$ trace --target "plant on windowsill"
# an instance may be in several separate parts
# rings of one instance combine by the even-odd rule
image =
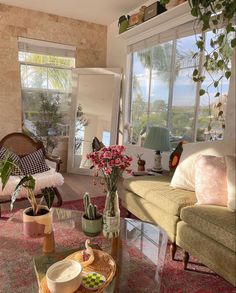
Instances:
[[[145,171],[145,165],[146,161],[142,159],[143,154],[137,154],[136,156],[138,160],[137,161],[138,167],[138,171]]]
[[[202,32],[207,32],[208,30],[212,30],[213,36],[210,41],[210,50],[208,49],[203,36],[196,37],[196,43],[198,51],[194,56],[194,58],[200,58],[200,56],[204,51],[205,58],[203,65],[203,70],[201,73],[197,68],[193,72],[193,81],[202,83],[206,77],[207,72],[211,80],[206,89],[201,88],[199,91],[199,96],[207,95],[210,102],[210,95],[209,90],[212,85],[215,89],[215,98],[220,97],[221,94],[220,89],[220,83],[223,78],[230,79],[231,73],[230,64],[233,50],[236,46],[236,42],[235,29],[233,23],[236,11],[236,4],[235,0],[188,0],[191,10],[192,15],[197,18],[197,22],[201,25]],[[219,100],[218,107],[218,120],[222,121],[224,114],[220,105],[221,105]],[[162,5],[168,4],[171,0],[161,0]],[[208,129],[209,133],[211,130],[211,126],[212,120],[210,119]],[[213,116],[209,107],[209,117]],[[222,122],[222,128],[225,129],[225,124]]]
[[[21,190],[24,189],[26,190],[27,198],[31,206],[27,208],[23,211],[23,228],[25,236],[34,237],[39,237],[45,234],[52,234],[52,214],[50,210],[54,199],[55,195],[53,188],[44,188],[42,191],[43,198],[46,202],[47,206],[41,205],[41,200],[39,205],[36,200],[34,192],[35,186],[35,179],[30,175],[26,175],[24,176],[19,176],[20,180],[11,196],[11,201],[10,208],[12,211],[15,202],[19,195]],[[11,154],[9,152],[2,161],[0,159],[0,178],[2,182],[2,190],[4,189],[9,179],[13,169],[17,169],[21,172],[20,168],[15,164],[11,158]]]
[[[85,235],[92,237],[99,235],[101,233],[103,226],[102,216],[97,210],[97,206],[92,204],[91,202],[90,195],[87,193],[85,193],[83,198],[84,210],[84,214],[82,218],[82,229]]]

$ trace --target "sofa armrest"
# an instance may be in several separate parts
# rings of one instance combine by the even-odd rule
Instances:
[[[61,158],[58,156],[56,156],[46,153],[45,156],[46,159],[48,160],[56,163],[56,171],[59,172],[60,170],[60,166],[62,162]]]

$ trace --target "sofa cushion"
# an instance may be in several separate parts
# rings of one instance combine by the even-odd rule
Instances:
[[[207,142],[189,143],[183,145],[183,152],[181,156],[179,164],[175,171],[174,175],[171,181],[171,186],[177,188],[181,188],[194,191],[195,189],[195,160],[200,154],[218,156],[231,155],[235,153],[234,141],[215,141],[213,142]]]
[[[228,200],[227,205],[232,211],[236,211],[236,157],[234,156],[227,156],[225,157],[226,161],[227,177],[227,182]]]
[[[56,170],[52,168],[47,171],[42,173],[33,174],[33,178],[35,179],[36,183],[34,191],[35,194],[40,194],[42,189],[46,187],[56,187],[60,186],[64,183],[64,179],[62,175],[58,172],[54,171]],[[10,198],[12,193],[15,189],[16,185],[18,184],[20,180],[20,176],[10,176],[10,177],[3,191],[2,188],[2,183],[0,179],[0,201],[4,198]],[[24,198],[28,195],[26,189],[22,188],[19,194],[18,198]]]
[[[40,149],[36,151],[25,156],[21,158],[20,162],[22,171],[24,175],[31,175],[33,174],[45,172],[49,170],[50,169],[47,165],[45,161],[45,157],[42,149]]]
[[[124,188],[134,193],[152,203],[170,214],[179,216],[181,208],[196,203],[195,193],[190,191],[178,189],[173,189],[170,185],[170,177],[166,176],[141,176],[135,177],[128,178],[124,180]]]
[[[227,207],[216,206],[212,205],[202,205],[200,206],[196,206],[186,207],[181,210],[181,214],[180,216],[183,221],[193,228],[206,235],[216,241],[227,247],[236,253],[236,213],[232,213]]]
[[[227,192],[226,167],[225,157],[220,157],[205,155],[199,155],[196,161],[195,170],[195,192],[197,200],[197,204],[209,204],[214,205],[227,206],[227,199],[228,201]]]

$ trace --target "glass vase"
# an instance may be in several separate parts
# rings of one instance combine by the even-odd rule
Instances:
[[[119,200],[117,190],[113,191],[108,191],[107,193],[104,211],[103,212],[103,233],[104,237],[111,239],[112,238],[117,237],[119,236],[120,222],[120,217]]]

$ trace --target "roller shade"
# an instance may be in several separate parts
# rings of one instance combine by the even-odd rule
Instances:
[[[18,47],[19,51],[33,53],[39,54],[56,56],[61,57],[69,57],[74,58],[75,56],[76,47],[74,46],[65,45],[56,43],[43,41],[39,40],[23,38],[19,37],[21,38],[18,38]]]
[[[197,33],[201,33],[201,31],[200,27],[196,25],[196,21],[191,21],[172,29],[168,30],[157,34],[153,36],[136,43],[132,44],[128,46],[127,51],[129,53],[131,53],[146,49],[158,44],[164,43],[172,40],[181,38],[196,34]]]

